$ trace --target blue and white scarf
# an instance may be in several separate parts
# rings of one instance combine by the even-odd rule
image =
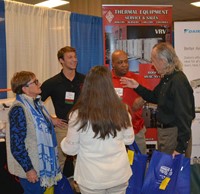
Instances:
[[[34,122],[35,130],[36,128],[37,141],[39,157],[39,165],[40,181],[40,185],[43,187],[49,187],[56,184],[62,177],[61,170],[59,165],[58,156],[57,143],[56,136],[52,122],[50,116],[48,112],[42,103],[39,95],[36,100],[37,100],[36,106],[34,106],[34,102],[33,99],[23,94],[21,95],[17,95],[16,99],[22,103],[27,107],[26,111],[30,111],[31,114]]]

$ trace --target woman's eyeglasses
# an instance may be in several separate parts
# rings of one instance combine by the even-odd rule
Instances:
[[[32,82],[26,84],[25,86],[28,87],[32,84],[38,85],[39,84],[39,80],[37,79]]]

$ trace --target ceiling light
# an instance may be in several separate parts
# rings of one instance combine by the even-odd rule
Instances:
[[[40,3],[34,5],[37,6],[39,6],[51,8],[56,7],[67,4],[69,4],[69,1],[59,0],[46,0],[48,1],[44,1]]]
[[[199,2],[195,2],[191,3],[193,5],[197,7],[200,7],[200,0]]]

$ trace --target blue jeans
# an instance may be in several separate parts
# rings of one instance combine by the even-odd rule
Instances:
[[[19,178],[21,186],[23,187],[24,191],[24,193],[22,194],[43,194],[45,192],[45,188],[40,186],[40,181],[36,182],[37,183],[32,183],[27,180],[28,179]]]

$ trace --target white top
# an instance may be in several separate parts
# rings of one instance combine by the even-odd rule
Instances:
[[[63,152],[69,155],[77,155],[77,159],[75,167],[74,178],[77,183],[88,188],[93,189],[104,189],[113,187],[127,182],[132,174],[125,146],[125,144],[128,145],[132,144],[134,140],[134,131],[132,126],[117,133],[117,135],[115,138],[111,137],[104,139],[93,138],[94,134],[90,124],[85,132],[77,131],[80,125],[80,123],[75,124],[78,115],[78,111],[77,111],[70,115],[70,119],[68,125],[68,132],[66,137],[62,140],[61,145]]]

